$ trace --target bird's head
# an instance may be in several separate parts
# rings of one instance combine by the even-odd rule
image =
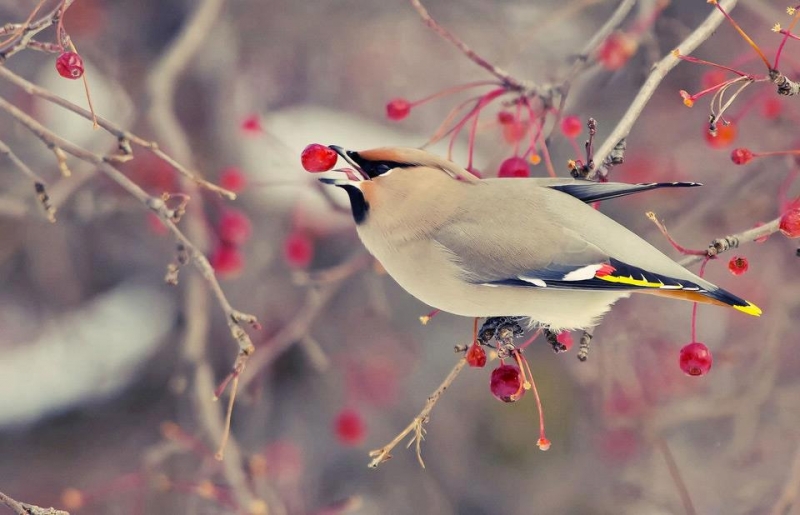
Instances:
[[[357,224],[363,223],[372,209],[379,207],[381,211],[388,213],[406,212],[418,210],[429,211],[433,208],[432,200],[441,195],[442,188],[451,187],[457,180],[463,183],[476,183],[480,180],[474,175],[455,163],[423,150],[413,148],[393,147],[384,147],[361,151],[351,151],[335,145],[328,146],[336,152],[355,169],[356,173],[348,173],[349,179],[338,179],[322,178],[321,182],[343,188],[349,195],[354,218]]]

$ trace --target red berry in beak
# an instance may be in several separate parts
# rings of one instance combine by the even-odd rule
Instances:
[[[301,154],[301,162],[304,169],[309,172],[323,172],[331,170],[335,165],[338,159],[338,154],[333,150],[321,144],[313,143],[304,148]]]

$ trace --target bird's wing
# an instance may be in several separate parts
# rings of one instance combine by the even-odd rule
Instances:
[[[587,203],[611,199],[651,190],[666,188],[682,188],[703,186],[697,182],[680,182],[646,183],[633,184],[614,182],[599,182],[576,179],[562,179],[538,178],[533,180],[540,186],[560,191]]]
[[[471,200],[459,215],[439,228],[433,238],[462,272],[462,279],[471,283],[498,286],[583,290],[645,291],[656,294],[705,301],[709,299],[756,315],[757,308],[748,302],[696,276],[662,254],[643,240],[604,215],[570,197],[539,187],[527,188],[521,183],[511,188],[511,179],[492,192],[498,206],[488,206],[484,196]]]

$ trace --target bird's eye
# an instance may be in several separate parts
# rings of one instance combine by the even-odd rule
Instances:
[[[388,172],[392,167],[384,163],[379,164],[375,166],[375,171],[376,175],[382,175]]]

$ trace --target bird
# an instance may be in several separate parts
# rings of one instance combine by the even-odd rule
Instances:
[[[402,288],[422,302],[442,311],[469,317],[523,317],[550,332],[593,328],[617,300],[639,293],[734,308],[749,315],[761,316],[761,309],[751,303],[699,277],[608,216],[593,208],[590,203],[661,188],[701,186],[691,182],[633,184],[561,178],[479,178],[450,160],[417,148],[384,147],[354,152],[332,144],[328,146],[358,172],[347,170],[347,178],[320,178],[323,183],[341,188],[347,193],[357,233],[364,246]]]

